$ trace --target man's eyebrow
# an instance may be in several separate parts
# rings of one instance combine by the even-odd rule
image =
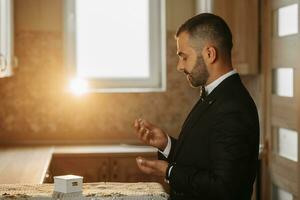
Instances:
[[[177,55],[183,57],[181,56],[186,56],[186,54],[182,52],[177,52]]]

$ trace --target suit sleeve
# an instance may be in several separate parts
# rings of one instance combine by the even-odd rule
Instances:
[[[195,196],[209,196],[211,200],[216,199],[234,199],[234,195],[241,193],[242,189],[245,185],[249,185],[249,171],[249,167],[255,165],[255,156],[253,153],[256,144],[249,141],[255,140],[255,133],[253,133],[256,129],[247,125],[238,111],[235,112],[219,114],[215,121],[210,141],[211,146],[210,151],[210,171],[198,168],[196,165],[190,166],[186,166],[183,164],[176,164],[172,170],[169,179],[170,186],[176,190],[176,191]]]
[[[158,151],[158,159],[160,160],[164,160],[170,163],[170,159],[172,158],[176,147],[177,141],[178,140],[174,138],[170,136],[169,136],[171,140],[171,149],[169,154],[167,158],[161,153]]]

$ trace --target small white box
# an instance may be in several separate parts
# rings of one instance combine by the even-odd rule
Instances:
[[[82,192],[83,178],[84,177],[72,175],[66,175],[64,176],[55,176],[54,179],[54,191],[64,193]]]

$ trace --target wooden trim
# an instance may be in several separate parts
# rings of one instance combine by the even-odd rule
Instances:
[[[263,98],[262,99],[263,126],[263,133],[262,142],[264,146],[262,157],[261,168],[262,166],[261,173],[261,189],[260,187],[261,192],[260,199],[265,200],[270,200],[271,194],[271,181],[269,171],[270,156],[271,150],[268,146],[272,143],[271,138],[271,117],[270,119],[271,113],[271,97],[272,87],[271,82],[272,74],[270,71],[271,62],[270,64],[271,28],[271,23],[272,19],[271,12],[271,0],[260,0],[260,16],[261,38],[260,42],[261,52],[261,58],[260,62],[261,68],[261,74],[262,72],[261,79],[262,79],[261,84]]]
[[[271,109],[271,116],[272,126],[284,127],[290,129],[297,130],[297,105],[296,98],[280,97],[281,96],[272,95],[271,104],[272,105]]]
[[[298,177],[296,176],[298,169],[298,165],[297,163],[279,156],[275,154],[272,154],[272,161],[273,163],[270,169],[272,179],[273,183],[274,183],[281,188],[296,195],[298,194],[298,185],[297,187]]]
[[[299,1],[297,0],[273,0],[272,5],[272,10],[275,10],[281,8],[279,7],[283,7],[291,4],[299,3]]]
[[[286,67],[298,69],[300,68],[299,61],[299,52],[294,50],[296,49],[300,49],[300,44],[294,41],[300,40],[299,39],[299,34],[295,35],[293,35],[282,37],[275,36],[272,41],[272,68]]]

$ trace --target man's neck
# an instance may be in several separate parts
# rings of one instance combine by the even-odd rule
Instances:
[[[212,82],[205,86],[205,90],[207,95],[208,95],[222,82],[229,77],[236,73],[236,71],[234,70],[232,70],[224,74]]]
[[[232,66],[228,66],[230,67],[226,67],[218,68],[220,69],[216,71],[212,73],[211,73],[205,85],[208,85],[219,78],[223,75],[233,70]]]

